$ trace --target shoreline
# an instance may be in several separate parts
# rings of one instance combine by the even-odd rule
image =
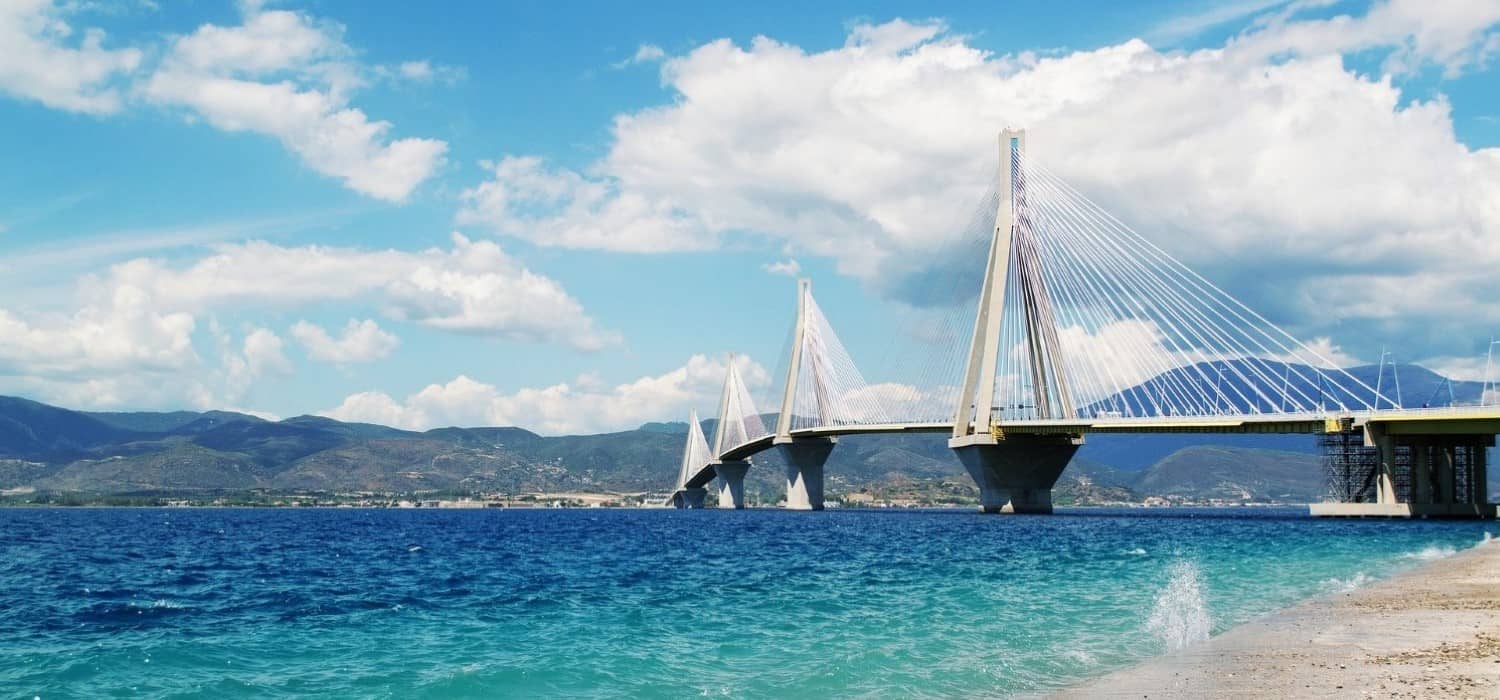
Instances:
[[[1492,539],[1442,559],[1435,560],[1350,592],[1316,598],[1240,625],[1208,640],[1046,695],[1050,698],[1130,697],[1135,698],[1271,697],[1369,698],[1373,696],[1411,698],[1500,698],[1500,540]]]

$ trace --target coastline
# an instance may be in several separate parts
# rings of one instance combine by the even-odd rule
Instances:
[[[1137,698],[1272,697],[1368,698],[1377,695],[1384,697],[1500,698],[1500,540],[1488,540],[1473,548],[1433,561],[1356,590],[1311,600],[1241,625],[1205,641],[1054,693],[1051,698],[1133,697]]]

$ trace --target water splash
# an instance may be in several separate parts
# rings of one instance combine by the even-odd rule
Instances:
[[[1146,624],[1147,629],[1164,643],[1167,650],[1174,650],[1208,639],[1212,622],[1203,594],[1200,569],[1196,563],[1179,559],[1170,564],[1166,570],[1168,581],[1156,597],[1154,608]]]

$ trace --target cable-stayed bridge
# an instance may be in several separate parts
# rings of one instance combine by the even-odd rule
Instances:
[[[1003,131],[995,185],[981,205],[969,257],[984,264],[982,275],[957,273],[941,278],[959,295],[973,297],[962,285],[979,283],[968,312],[942,319],[923,357],[890,359],[889,373],[910,377],[910,381],[868,383],[813,296],[808,280],[798,281],[794,330],[771,391],[756,401],[733,361],[729,364],[712,441],[704,439],[695,411],[671,505],[701,508],[710,482],[718,480],[720,507],[745,507],[743,480],[754,454],[777,448],[785,459],[788,509],[822,509],[824,465],[840,436],[887,433],[942,433],[978,486],[984,512],[1044,513],[1052,510],[1051,488],[1089,434],[1150,432],[1301,433],[1324,435],[1332,471],[1343,465],[1341,502],[1314,505],[1316,515],[1494,517],[1494,506],[1486,504],[1486,450],[1500,431],[1500,405],[1405,409],[1379,376],[1373,385],[1345,371],[1143,237],[1026,154],[1025,132]]]

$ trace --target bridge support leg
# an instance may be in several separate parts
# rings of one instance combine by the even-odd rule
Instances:
[[[681,509],[703,509],[705,506],[707,490],[703,488],[686,488],[678,491],[673,498],[673,507]]]
[[[786,473],[787,493],[786,510],[824,510],[824,466],[836,442],[833,438],[793,439],[778,438],[776,444],[787,464]]]
[[[749,461],[739,460],[717,462],[712,465],[719,481],[718,500],[718,507],[722,509],[746,509],[746,501],[744,491],[744,478],[750,466]]]
[[[1415,504],[1427,504],[1434,503],[1433,454],[1434,450],[1432,445],[1426,440],[1417,439],[1410,442],[1408,446],[1410,457],[1411,479],[1411,501]]]
[[[1381,435],[1375,439],[1375,446],[1377,450],[1376,492],[1377,496],[1376,503],[1387,506],[1397,504],[1397,499],[1394,478],[1396,462],[1396,446],[1395,441],[1391,436]]]
[[[1081,437],[1065,436],[1058,438],[1014,438],[998,441],[989,435],[973,435],[950,440],[950,445],[979,487],[981,511],[985,513],[1046,514],[1053,513],[1052,490],[1055,483],[1082,443]]]

